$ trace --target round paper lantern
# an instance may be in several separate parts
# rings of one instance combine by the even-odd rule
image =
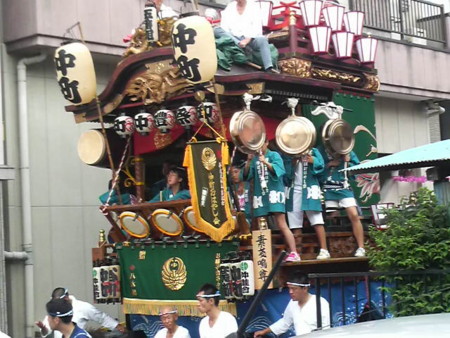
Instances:
[[[138,132],[140,134],[144,136],[149,134],[153,129],[154,125],[154,120],[153,116],[149,113],[142,111],[135,116],[134,120],[135,128]]]
[[[219,112],[218,112],[216,104],[213,102],[202,102],[197,108],[197,114],[199,119],[203,122],[204,122],[203,114],[202,110],[204,109],[206,118],[208,123],[213,124],[218,120],[219,116]]]
[[[213,28],[209,22],[203,17],[196,15],[191,15],[180,19],[175,22],[172,32],[172,41],[174,52],[174,57],[182,75],[185,78],[190,82],[195,84],[210,81],[214,76],[217,70],[217,58],[212,56],[216,56],[216,49]]]
[[[130,116],[122,115],[121,115],[114,120],[114,129],[118,135],[119,135],[124,138],[132,134],[135,130],[134,120]]]
[[[177,109],[176,114],[176,119],[179,124],[187,129],[194,125],[199,121],[197,115],[196,107],[185,105],[187,106],[182,106]]]
[[[94,65],[89,49],[82,43],[76,42],[61,46],[55,51],[54,58],[58,84],[65,99],[76,105],[86,104],[92,101],[96,96],[96,79]]]
[[[162,133],[167,133],[168,131],[174,127],[176,121],[175,114],[170,110],[165,109],[161,109],[156,112],[154,116],[155,124],[156,128],[158,128],[161,132]]]

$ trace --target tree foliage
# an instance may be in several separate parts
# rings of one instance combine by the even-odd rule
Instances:
[[[431,274],[426,270],[446,270],[450,268],[450,229],[446,206],[439,205],[433,192],[423,187],[401,201],[399,208],[386,210],[388,228],[384,231],[370,229],[370,236],[375,245],[367,251],[371,266],[378,272],[394,273],[411,271],[418,274],[405,276],[401,274],[385,278],[393,286],[388,289],[392,296],[393,304],[391,311],[398,316],[445,312],[450,311],[450,278],[441,273]]]

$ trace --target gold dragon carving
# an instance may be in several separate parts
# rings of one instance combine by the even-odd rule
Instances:
[[[145,106],[153,103],[160,103],[169,97],[182,93],[190,86],[189,82],[184,78],[181,75],[178,68],[170,65],[169,62],[161,62],[155,66],[154,64],[146,65],[147,69],[146,71],[131,79],[127,85],[124,93],[129,97],[131,101],[142,101]]]
[[[291,75],[303,78],[310,78],[311,76],[311,62],[309,61],[296,58],[292,58],[288,59],[279,61],[279,65],[281,72],[281,73],[285,73]]]
[[[365,86],[364,84],[364,89],[366,89],[374,92],[378,92],[380,88],[380,81],[377,75],[364,73],[364,74],[366,81]]]
[[[123,54],[124,58],[132,55],[141,53],[152,49],[156,47],[167,46],[171,45],[172,28],[175,21],[174,18],[165,18],[158,21],[159,40],[153,45],[149,43],[146,37],[145,29],[144,25],[142,25],[136,29],[133,33],[131,37],[129,46]]]
[[[333,70],[313,67],[312,70],[312,77],[314,78],[326,80],[336,81],[348,84],[357,84],[362,81],[361,77],[353,74],[341,72]]]

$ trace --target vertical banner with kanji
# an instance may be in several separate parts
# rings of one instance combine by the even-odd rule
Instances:
[[[257,230],[252,232],[253,263],[254,267],[255,289],[261,289],[269,274],[272,269],[272,250],[271,229],[266,229],[264,230]],[[272,288],[272,284],[271,282],[268,288]]]
[[[192,142],[188,143],[185,152],[185,156],[183,165],[187,168],[192,207],[196,218],[198,228],[202,230],[215,241],[220,242],[227,236],[235,230],[235,222],[231,213],[230,203],[228,197],[225,166],[229,163],[229,157],[228,146],[225,140],[220,141],[212,140],[213,141]]]

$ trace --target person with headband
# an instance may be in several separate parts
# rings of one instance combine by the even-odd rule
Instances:
[[[92,336],[83,329],[78,326],[75,322],[72,322],[73,316],[73,308],[70,302],[69,302],[64,299],[52,299],[46,304],[46,308],[48,315],[47,317],[50,328],[54,331],[59,331],[64,337],[71,338],[91,338]]]
[[[154,338],[191,338],[188,330],[182,326],[177,325],[178,314],[177,310],[169,306],[162,308],[162,309],[159,315],[164,328],[157,332]]]
[[[56,300],[60,299],[70,303],[73,308],[73,316],[72,320],[81,328],[85,328],[89,320],[97,322],[98,324],[111,330],[116,329],[123,334],[126,330],[124,326],[107,314],[101,311],[89,303],[76,299],[74,296],[70,295],[67,288],[59,287],[53,290],[51,297],[52,300]],[[35,323],[40,329],[41,337],[45,337],[51,334],[53,330],[50,325],[49,316],[46,316],[43,321],[39,321]],[[62,338],[62,335],[58,332],[54,332],[54,338]]]
[[[291,326],[294,326],[295,335],[300,335],[312,332],[317,329],[316,296],[309,293],[310,284],[308,278],[305,274],[296,271],[288,280],[287,285],[291,299],[285,309],[283,317],[267,328],[254,333],[254,337],[262,337],[267,334],[272,333],[278,336],[288,331]],[[330,324],[330,314],[329,303],[322,297],[320,298],[322,322],[322,328],[329,328]]]
[[[221,295],[217,288],[211,284],[204,284],[200,289],[196,297],[198,301],[199,312],[207,314],[200,322],[199,329],[200,338],[224,338],[230,334],[237,332],[238,328],[237,322],[234,316],[228,312],[222,311],[218,307]]]

